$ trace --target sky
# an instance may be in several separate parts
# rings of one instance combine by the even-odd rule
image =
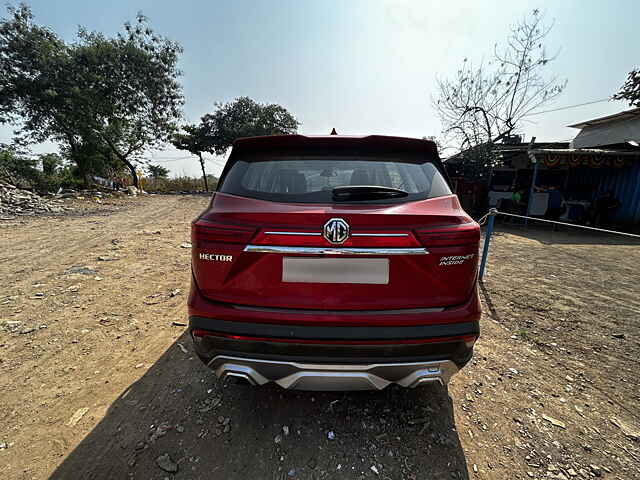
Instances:
[[[381,134],[413,137],[440,136],[441,126],[431,105],[437,79],[453,76],[465,57],[476,63],[489,59],[495,43],[503,43],[512,24],[537,7],[555,24],[547,39],[548,51],[560,53],[548,70],[569,82],[564,92],[556,101],[540,110],[558,110],[531,116],[522,131],[526,140],[536,135],[538,141],[569,141],[578,131],[565,125],[628,109],[626,102],[605,101],[574,108],[563,107],[606,99],[618,90],[630,70],[640,64],[640,43],[637,39],[637,20],[640,16],[640,0],[489,1],[471,0],[443,1],[411,0],[241,0],[227,1],[111,0],[104,2],[80,0],[28,0],[37,22],[48,26],[67,41],[73,41],[79,25],[111,35],[121,30],[124,21],[133,20],[139,11],[148,16],[155,31],[180,43],[184,49],[180,62],[185,99],[184,122],[197,122],[203,114],[213,111],[215,102],[225,102],[244,95],[261,102],[277,103],[288,109],[302,124],[298,131],[303,134],[328,134],[334,126],[339,134]],[[186,153],[169,148],[145,154],[145,159],[169,168],[172,175],[200,175],[199,163]],[[213,174],[220,173],[225,158],[208,157],[207,168]],[[12,128],[0,127],[0,142],[10,142]],[[33,146],[34,153],[56,151],[54,144]]]

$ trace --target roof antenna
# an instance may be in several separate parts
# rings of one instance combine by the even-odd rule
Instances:
[[[330,134],[331,135],[338,135],[335,128],[332,128],[332,130]]]

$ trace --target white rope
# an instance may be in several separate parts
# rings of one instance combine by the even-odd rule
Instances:
[[[612,234],[616,234],[636,238],[640,238],[640,235],[610,230],[586,226],[563,222],[554,221],[543,219],[519,215],[497,211],[495,213],[499,215],[504,215],[519,218],[560,225],[571,227]],[[483,219],[492,213],[492,211],[483,218]]]

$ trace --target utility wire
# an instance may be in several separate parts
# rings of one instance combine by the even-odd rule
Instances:
[[[596,100],[579,104],[571,105],[543,111],[528,113],[525,117],[542,114],[546,113],[560,111],[575,108],[588,105],[599,103],[612,100],[609,98],[603,98],[605,99]]]

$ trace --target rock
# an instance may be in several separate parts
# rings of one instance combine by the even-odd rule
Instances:
[[[95,270],[85,266],[73,266],[64,272],[66,273],[64,274],[71,274],[92,275],[96,275],[98,272]]]
[[[173,461],[168,453],[165,453],[156,458],[156,464],[163,470],[169,473],[176,473],[178,470],[178,465]]]
[[[544,420],[550,423],[555,426],[559,427],[563,429],[566,429],[566,424],[563,422],[559,420],[549,416],[543,414],[542,417]]]
[[[590,467],[589,468],[594,475],[598,477],[602,476],[602,471],[601,467],[592,464],[588,466]]]
[[[640,441],[640,428],[630,425],[615,417],[610,418],[611,423],[620,428],[624,435],[628,438],[634,441]]]
[[[23,329],[18,333],[23,334],[28,334],[33,332],[36,331],[36,328],[32,327],[28,327]]]
[[[570,467],[567,471],[567,474],[572,477],[574,477],[578,476],[578,474],[575,469],[571,468]]]
[[[614,338],[621,339],[625,339],[625,334],[623,333],[616,333],[612,334],[613,339]]]
[[[18,321],[5,321],[4,324],[5,329],[11,332],[15,332],[17,330],[22,326],[22,322]]]
[[[152,429],[151,434],[149,437],[149,443],[153,444],[158,439],[166,435],[166,433],[172,428],[168,422],[164,422]]]
[[[75,426],[85,414],[89,411],[89,407],[83,407],[81,408],[80,408],[74,413],[66,424],[68,426]]]
[[[3,450],[8,448],[6,442],[2,442],[1,444],[0,442],[0,450]]]

